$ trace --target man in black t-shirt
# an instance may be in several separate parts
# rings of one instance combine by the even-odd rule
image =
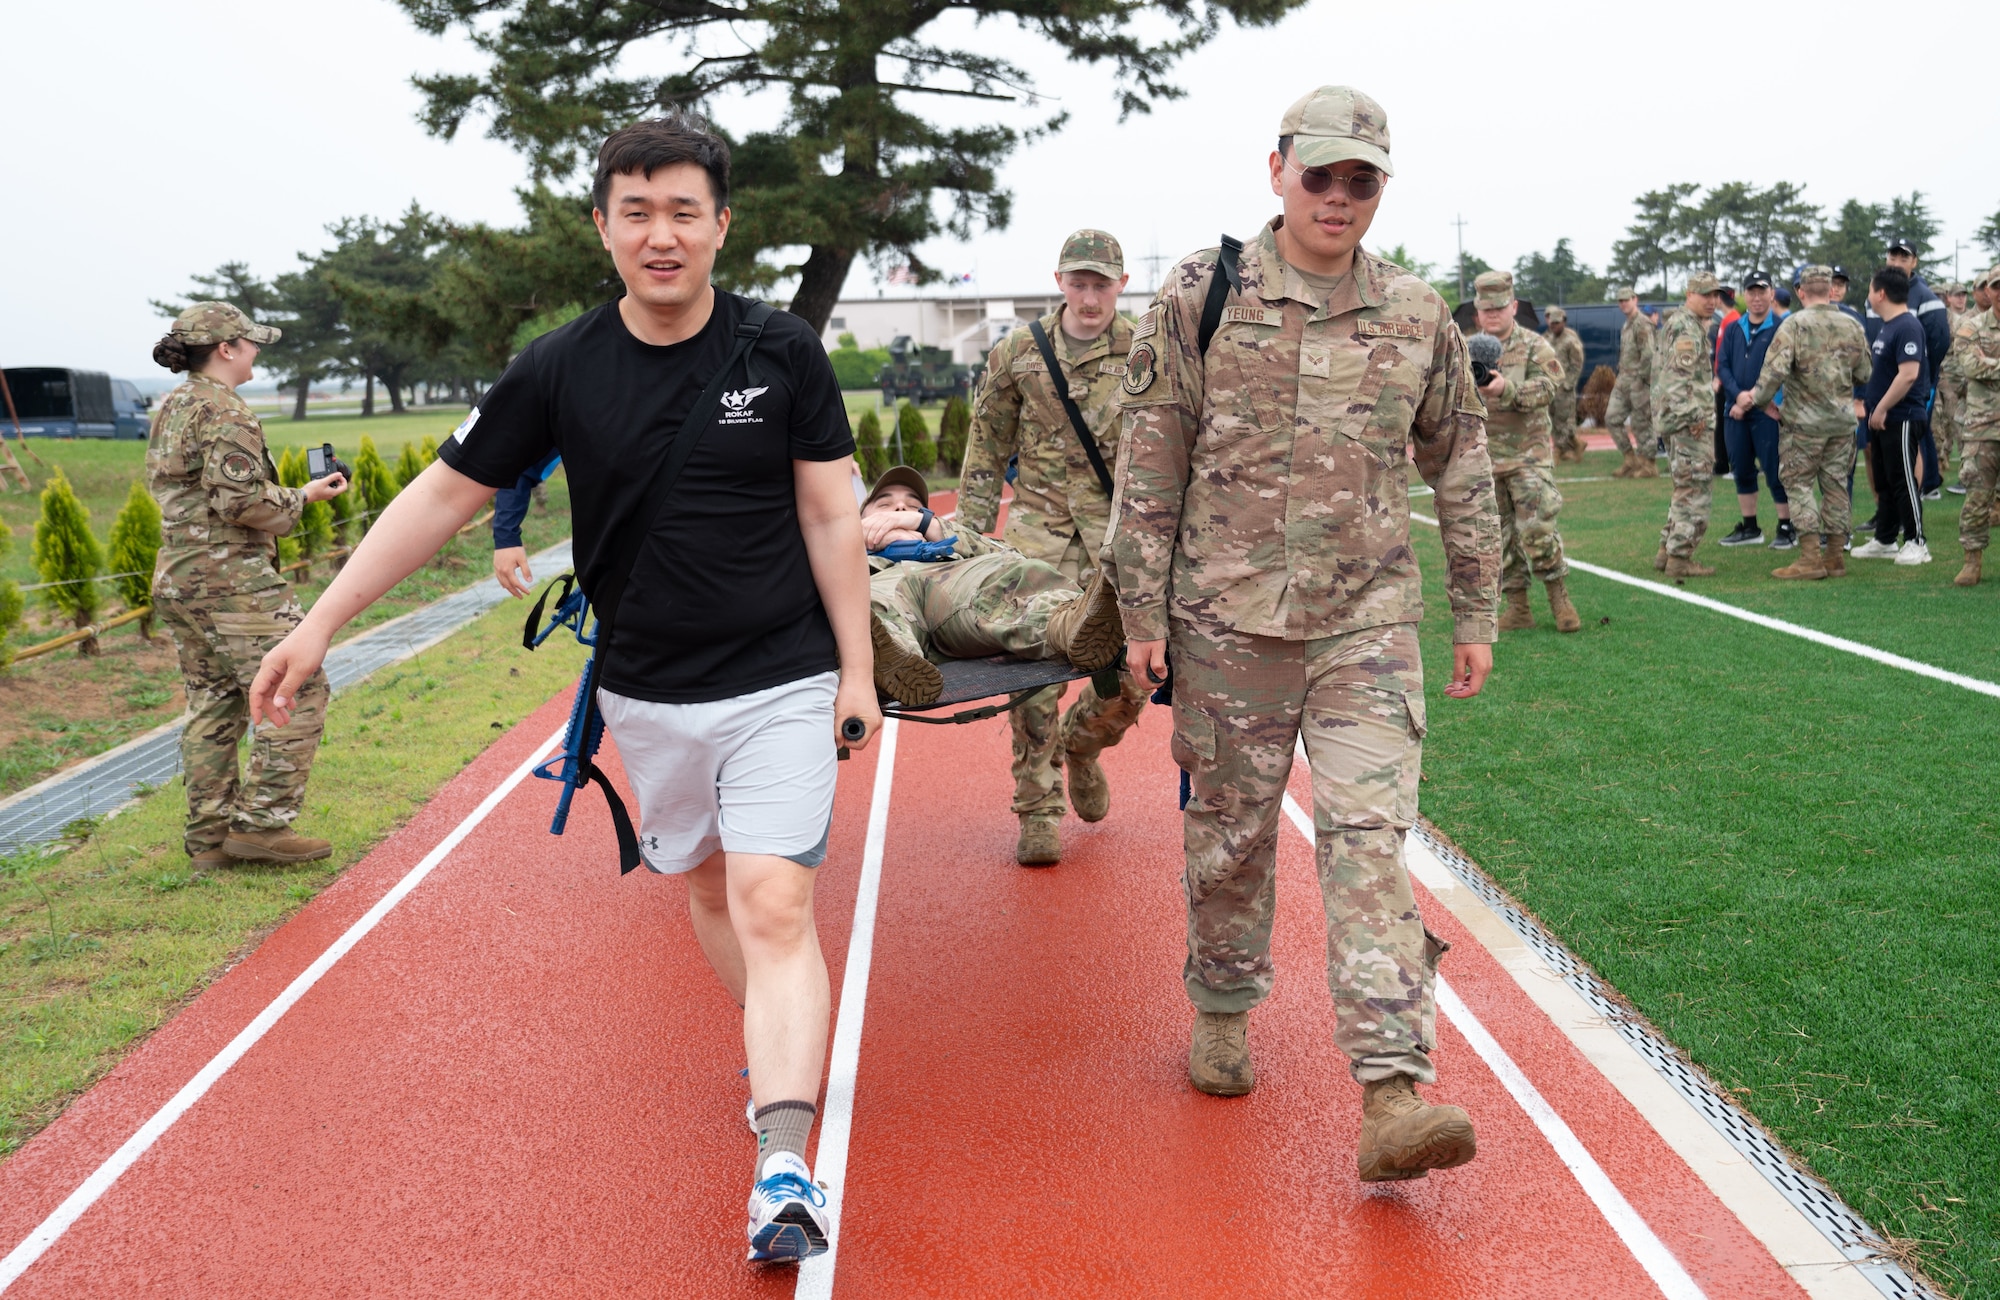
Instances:
[[[1910,279],[1899,267],[1887,266],[1874,273],[1869,294],[1870,308],[1882,322],[1871,344],[1873,370],[1864,395],[1869,430],[1880,443],[1878,460],[1883,489],[1876,516],[1875,538],[1851,551],[1856,558],[1892,558],[1902,566],[1931,562],[1923,531],[1919,449],[1927,432],[1931,383],[1927,344],[1923,327],[1908,307]],[[1899,532],[1905,540],[1897,547]]]
[[[729,227],[727,145],[689,120],[641,122],[609,137],[598,154],[594,218],[626,292],[528,345],[440,451],[438,460],[396,498],[298,629],[266,657],[252,692],[252,710],[283,721],[302,682],[319,665],[336,630],[430,557],[495,493],[553,452],[561,455],[570,489],[576,573],[591,596],[617,588],[621,540],[642,532],[608,644],[601,646],[598,703],[639,804],[641,853],[654,871],[687,875],[691,923],[711,965],[745,1013],[745,1040],[759,1150],[748,1214],[751,1260],[792,1262],[827,1249],[826,1199],[804,1161],[828,1040],[829,984],[812,919],[813,882],[830,826],[839,720],[861,718],[870,739],[881,721],[873,687],[868,570],[849,467],[853,445],[840,393],[820,339],[798,316],[773,313],[747,358],[733,365],[707,428],[682,428],[700,395],[730,359],[751,301],[712,288],[709,275]],[[647,493],[676,438],[698,439],[664,499]]]

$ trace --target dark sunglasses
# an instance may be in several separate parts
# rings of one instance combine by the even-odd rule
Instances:
[[[1359,170],[1346,177],[1336,176],[1329,167],[1319,166],[1300,168],[1287,159],[1286,164],[1301,175],[1300,185],[1308,194],[1325,195],[1338,183],[1349,197],[1362,202],[1376,197],[1380,192],[1385,180],[1381,173],[1372,169]]]

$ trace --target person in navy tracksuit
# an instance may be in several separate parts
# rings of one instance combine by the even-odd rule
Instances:
[[[1728,459],[1734,474],[1742,519],[1735,530],[1720,540],[1723,546],[1759,545],[1764,539],[1758,519],[1758,472],[1760,464],[1776,505],[1778,520],[1773,549],[1788,549],[1796,545],[1787,495],[1778,474],[1781,391],[1768,409],[1751,411],[1747,419],[1726,418],[1724,429]],[[1765,356],[1781,318],[1776,310],[1772,278],[1763,271],[1753,271],[1745,278],[1744,289],[1748,309],[1725,325],[1718,339],[1717,374],[1726,412],[1734,404],[1739,393],[1756,388]]]
[[[521,531],[534,491],[561,465],[559,453],[552,453],[523,473],[512,487],[497,490],[493,498],[493,515],[491,523],[494,550],[492,559],[494,575],[505,590],[516,597],[525,596],[535,580],[528,564]]]

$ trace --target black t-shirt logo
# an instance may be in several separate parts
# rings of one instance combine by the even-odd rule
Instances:
[[[720,400],[725,412],[718,422],[723,424],[762,423],[764,418],[755,414],[752,404],[757,397],[769,391],[769,386],[724,392]]]

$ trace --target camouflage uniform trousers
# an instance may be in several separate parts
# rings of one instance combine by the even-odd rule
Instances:
[[[1503,568],[1501,590],[1509,592],[1529,590],[1530,573],[1543,582],[1566,577],[1568,569],[1556,520],[1563,502],[1550,467],[1529,465],[1504,470],[1495,468],[1493,484],[1501,524]]]
[[[1855,457],[1854,439],[1848,431],[1827,438],[1793,431],[1781,425],[1779,464],[1779,477],[1789,498],[1793,524],[1800,533],[1846,534],[1852,532],[1850,482]]]
[[[1714,452],[1711,425],[1705,421],[1687,428],[1665,430],[1672,487],[1667,520],[1660,537],[1670,556],[1683,559],[1691,558],[1705,533],[1710,515]]]
[[[1432,1082],[1437,961],[1447,947],[1423,926],[1403,859],[1404,835],[1416,815],[1425,709],[1416,625],[1396,623],[1309,641],[1288,641],[1175,618],[1170,623],[1168,647],[1174,682],[1173,756],[1190,775],[1191,796],[1184,812],[1189,951],[1183,982],[1197,1009],[1214,1012],[1248,1011],[1270,995],[1275,976],[1269,950],[1275,908],[1276,849],[1283,796],[1301,732],[1312,771],[1316,859],[1328,934],[1328,981],[1336,1007],[1335,1041],[1362,1083],[1401,1073]]]
[[[1574,388],[1564,385],[1555,396],[1550,406],[1554,447],[1559,451],[1567,451],[1577,447],[1579,440],[1576,415],[1577,405],[1577,395]]]
[[[1062,686],[1042,691],[1010,712],[1012,755],[1011,772],[1016,786],[1011,810],[1018,814],[1062,814],[1069,809],[1061,771],[1069,755],[1092,760],[1104,749],[1115,746],[1136,722],[1151,692],[1126,674],[1120,674],[1121,694],[1106,701],[1088,680],[1067,711],[1061,711]],[[1082,566],[1083,546],[1073,535],[1056,567],[1066,575],[1073,575],[1078,586],[1087,586],[1095,571]]]
[[[1962,441],[1962,480],[1967,490],[1960,517],[1960,545],[1967,553],[1981,551],[1988,546],[1996,499],[1996,480],[2000,480],[2000,441],[1979,438]]]
[[[256,727],[248,765],[239,782],[238,745],[249,724],[248,696],[263,656],[303,620],[303,612],[287,587],[196,601],[157,600],[158,616],[175,641],[190,712],[181,740],[182,768],[188,804],[184,844],[190,856],[221,847],[229,829],[264,830],[285,828],[298,816],[323,727],[330,690],[324,674],[316,671],[300,689],[287,724]]]
[[[1613,389],[1608,402],[1605,420],[1608,431],[1621,453],[1636,450],[1641,455],[1650,457],[1653,451],[1653,435],[1651,424],[1649,396],[1642,391],[1635,399],[1627,385],[1620,383]],[[1628,417],[1631,422],[1630,432],[1625,428]]]

